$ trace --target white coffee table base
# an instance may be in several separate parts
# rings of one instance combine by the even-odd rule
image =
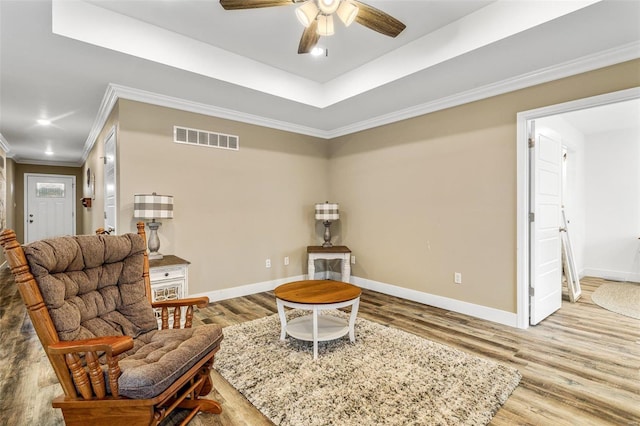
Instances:
[[[297,339],[307,341],[313,341],[313,357],[317,360],[318,352],[318,342],[337,339],[349,333],[350,342],[355,343],[355,322],[359,305],[359,297],[348,301],[330,304],[303,304],[290,302],[279,299],[276,299],[278,312],[281,324],[281,333],[280,340],[284,340],[287,334]],[[351,310],[349,321],[334,316],[321,314],[322,310],[341,308],[351,306]],[[287,323],[285,307],[288,307],[312,311],[312,314],[295,318]]]

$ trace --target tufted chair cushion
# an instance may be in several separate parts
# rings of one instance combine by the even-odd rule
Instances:
[[[143,277],[145,243],[138,234],[126,234],[121,236],[98,235],[71,236],[33,242],[23,248],[32,273],[35,278],[60,339],[65,341],[117,335],[127,335],[134,338],[134,348],[120,356],[119,366],[122,372],[118,382],[120,395],[132,398],[151,398],[159,394],[172,384],[222,340],[222,328],[216,325],[207,325],[186,329],[157,330],[158,324],[145,292],[145,283]]]
[[[136,234],[127,234],[120,236],[72,236],[38,241],[24,247],[24,251],[60,339],[66,341],[116,335],[128,335],[134,337],[158,328],[157,322],[145,293],[145,283],[142,275],[145,245],[141,237]]]

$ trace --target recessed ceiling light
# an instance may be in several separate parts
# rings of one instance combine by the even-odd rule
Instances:
[[[45,153],[45,154],[49,156],[54,155],[54,152],[50,150],[46,150]]]
[[[43,125],[50,125],[51,123],[51,121],[46,119],[38,119],[37,122],[38,124]]]
[[[325,53],[325,49],[321,47],[315,46],[310,52],[311,55],[316,56],[320,56],[324,54]]]

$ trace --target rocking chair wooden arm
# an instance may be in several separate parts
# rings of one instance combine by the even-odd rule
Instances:
[[[168,300],[152,302],[152,308],[160,309],[161,325],[161,329],[169,329],[169,310],[173,308],[173,329],[181,328],[182,321],[181,323],[182,310],[181,308],[186,307],[185,319],[184,324],[184,328],[191,328],[193,319],[194,307],[204,308],[208,305],[209,301],[208,297],[204,296],[204,297],[191,298]]]
[[[54,343],[47,347],[50,354],[64,355],[65,360],[77,389],[84,399],[104,399],[107,395],[107,390],[101,364],[99,360],[98,352],[104,352],[107,360],[108,378],[112,397],[118,397],[118,379],[121,373],[118,363],[118,355],[133,348],[133,339],[129,336],[108,336],[74,341],[62,341]],[[86,370],[81,361],[80,353],[85,354]]]
[[[62,341],[49,345],[49,352],[53,354],[66,354],[76,352],[93,352],[102,351],[109,355],[115,356],[133,348],[133,339],[129,336],[108,336],[89,339],[70,341]]]
[[[169,308],[176,307],[195,306],[199,308],[203,308],[207,306],[209,302],[209,298],[205,296],[203,297],[189,298],[169,300],[158,301],[152,302],[152,308],[158,308],[167,307]]]

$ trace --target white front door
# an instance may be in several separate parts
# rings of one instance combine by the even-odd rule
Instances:
[[[116,235],[116,214],[117,210],[116,193],[116,133],[114,127],[105,140],[104,145],[105,164],[104,169],[104,229]]]
[[[562,275],[560,221],[561,217],[562,159],[562,148],[559,135],[549,130],[535,129],[535,122],[531,120],[530,135],[534,142],[530,147],[530,204],[532,212],[530,228],[530,324],[535,325],[560,308],[562,301]]]
[[[25,242],[27,243],[41,239],[64,235],[75,235],[75,176],[32,174],[26,173],[25,178]]]

